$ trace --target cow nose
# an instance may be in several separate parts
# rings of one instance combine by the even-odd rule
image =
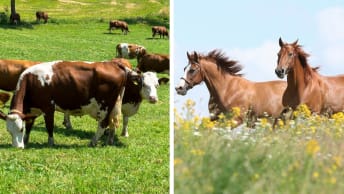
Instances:
[[[156,103],[157,102],[157,98],[153,96],[151,96],[150,95],[149,100],[151,103]]]

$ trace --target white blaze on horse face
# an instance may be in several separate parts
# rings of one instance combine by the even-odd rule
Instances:
[[[181,78],[179,84],[175,87],[177,88],[175,88],[178,94],[181,95],[186,95],[188,88],[187,90],[188,86],[187,88],[188,85],[185,80],[186,80],[187,76],[187,72],[188,72],[191,66],[192,65],[188,65],[185,69],[183,77]]]
[[[140,92],[142,97],[146,99],[151,103],[155,103],[158,101],[157,88],[158,84],[159,86],[157,74],[153,72],[146,72],[144,73],[143,74],[143,86]]]
[[[23,148],[24,148],[24,142],[25,126],[25,122],[16,114],[11,114],[7,116],[6,123],[7,129],[10,134],[11,134],[12,138],[12,144],[14,147]]]
[[[53,61],[51,62],[41,63],[30,67],[28,68],[20,75],[16,90],[17,90],[20,88],[20,84],[25,75],[29,74],[29,73],[33,74],[37,76],[37,80],[40,81],[41,85],[44,87],[45,85],[49,85],[51,83],[54,72],[53,71],[53,66],[57,63],[62,62],[60,61]]]

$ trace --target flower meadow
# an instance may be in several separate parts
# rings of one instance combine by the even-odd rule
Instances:
[[[196,103],[191,100],[187,100],[181,112],[174,111],[174,187],[175,193],[280,193],[344,193],[344,171],[343,167],[344,151],[344,113],[340,112],[331,116],[313,115],[306,105],[300,105],[293,113],[293,119],[285,121],[278,120],[274,129],[270,118],[262,118],[257,121],[254,128],[250,128],[244,125],[236,126],[235,116],[240,115],[240,109],[235,107],[229,115],[220,115],[219,120],[214,122],[206,118],[201,118],[195,114],[194,107]]]

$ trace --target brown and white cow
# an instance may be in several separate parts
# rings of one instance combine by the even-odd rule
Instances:
[[[128,79],[125,85],[125,91],[123,96],[121,109],[123,120],[122,136],[129,137],[128,130],[128,126],[129,118],[135,114],[136,114],[142,101],[145,99],[149,102],[153,104],[157,102],[158,100],[157,88],[159,84],[157,74],[153,72],[146,72],[134,82]],[[128,60],[121,58],[117,58],[112,61],[116,61],[122,64],[131,69],[132,67]],[[113,125],[117,128],[119,125],[119,118],[117,113],[111,121]],[[65,114],[65,119],[64,123],[67,128],[72,128],[70,120]]]
[[[151,71],[159,73],[163,72],[164,73],[169,73],[169,69],[170,65],[169,55],[159,54],[149,54],[145,52],[142,54],[138,55],[137,59],[137,63],[138,63],[137,67],[139,70],[144,72]]]
[[[152,29],[152,37],[154,38],[156,34],[159,34],[161,39],[161,35],[164,39],[165,35],[168,39],[169,35],[169,34],[166,28],[167,27],[161,26],[153,26]]]
[[[125,67],[115,62],[92,62],[94,63],[78,62],[55,61],[46,63],[39,64],[26,69],[21,75],[18,81],[17,88],[12,100],[9,114],[0,113],[0,118],[6,120],[7,128],[12,137],[12,145],[16,147],[24,148],[24,144],[28,143],[30,132],[36,117],[43,112],[46,127],[48,132],[48,142],[50,146],[54,144],[53,134],[54,120],[54,114],[55,108],[73,115],[83,115],[87,114],[98,120],[98,129],[90,144],[92,146],[96,145],[97,141],[109,124],[109,121],[113,114],[116,99],[123,94],[124,86],[128,79],[132,80],[132,76]],[[108,142],[113,143],[113,137],[109,137]],[[109,126],[111,131],[114,131],[113,126]]]
[[[126,36],[129,31],[130,33],[128,26],[128,25],[125,21],[115,20],[111,20],[109,23],[109,30],[111,34],[111,31],[114,27],[115,31],[117,29],[121,29],[122,33],[124,33]]]
[[[145,47],[141,46],[141,45],[125,43],[118,43],[116,47],[116,57],[120,58],[124,58],[131,59],[135,58],[140,54],[147,51],[146,50]]]
[[[48,18],[49,18],[47,13],[42,11],[37,11],[36,14],[36,18],[37,22],[40,22],[41,19],[45,20],[44,21],[44,23],[47,23]]]

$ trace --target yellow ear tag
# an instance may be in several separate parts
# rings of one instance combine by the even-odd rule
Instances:
[[[133,81],[134,85],[138,85],[138,81]]]

